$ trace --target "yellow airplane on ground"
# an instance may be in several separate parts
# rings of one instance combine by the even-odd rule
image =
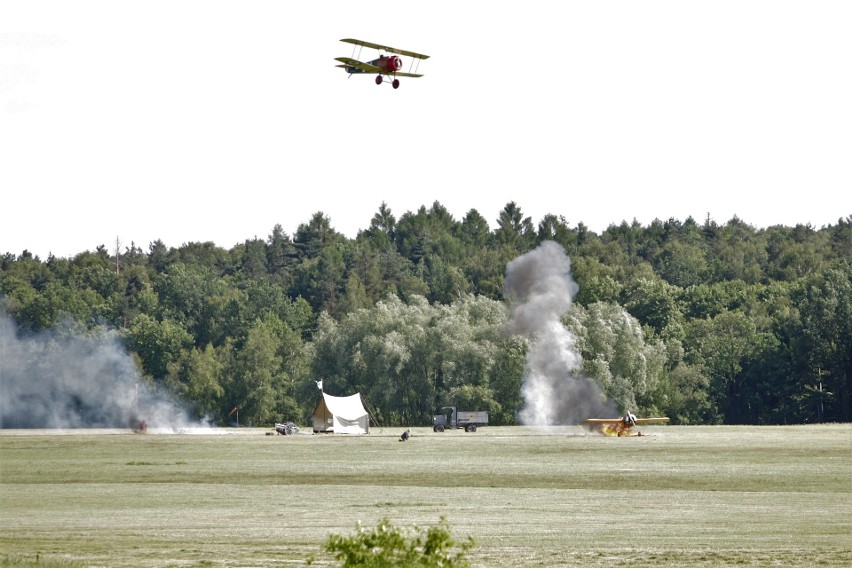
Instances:
[[[622,418],[604,419],[599,419],[591,418],[582,422],[583,425],[589,426],[603,434],[609,436],[620,436],[643,435],[639,431],[633,432],[630,430],[638,424],[663,423],[671,420],[667,417],[638,418],[633,414],[629,412]]]

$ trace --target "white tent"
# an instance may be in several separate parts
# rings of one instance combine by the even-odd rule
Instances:
[[[330,432],[348,434],[364,434],[369,433],[369,419],[368,414],[364,407],[359,393],[345,397],[337,397],[329,395],[323,392],[322,397],[312,413],[313,432]]]

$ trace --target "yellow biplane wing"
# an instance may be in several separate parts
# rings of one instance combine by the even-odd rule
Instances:
[[[612,419],[588,419],[583,421],[583,424],[619,424],[625,421],[621,418],[614,418]],[[664,422],[669,422],[671,418],[665,417],[654,417],[650,418],[635,418],[635,424],[659,423]]]

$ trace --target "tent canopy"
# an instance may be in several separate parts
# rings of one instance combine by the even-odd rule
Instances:
[[[314,432],[328,432],[352,434],[360,434],[369,433],[369,419],[368,414],[364,407],[359,393],[345,397],[336,397],[322,392],[322,398],[314,409],[312,419]]]

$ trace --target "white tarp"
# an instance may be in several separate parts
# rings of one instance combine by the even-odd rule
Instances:
[[[315,408],[312,418],[314,432],[330,432],[348,434],[362,434],[369,433],[369,419],[368,414],[364,407],[359,393],[345,397],[336,397],[322,392],[322,398]]]

